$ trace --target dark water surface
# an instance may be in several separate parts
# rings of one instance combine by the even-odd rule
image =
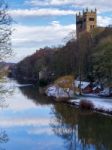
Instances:
[[[0,108],[0,148],[8,150],[112,150],[112,117],[106,116],[100,114],[94,113],[87,111],[81,111],[78,109],[72,107],[65,104],[57,103],[53,103],[44,96],[38,94],[37,89],[31,86],[29,87],[18,87],[15,81],[8,80],[9,85],[13,86],[13,91],[6,97],[5,106]]]

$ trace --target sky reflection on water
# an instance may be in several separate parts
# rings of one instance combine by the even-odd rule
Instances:
[[[9,136],[10,141],[5,144],[2,146],[8,150],[25,150],[23,149],[32,150],[37,150],[37,149],[41,150],[50,149],[48,150],[56,149],[56,150],[60,148],[63,149],[62,143],[60,140],[60,138],[54,135],[52,130],[50,126],[50,117],[51,109],[52,105],[51,104],[47,106],[48,105],[43,106],[41,105],[37,105],[30,99],[29,99],[25,96],[22,93],[18,87],[16,87],[13,92],[13,94],[7,97],[6,101],[8,105],[8,107],[1,109],[0,110],[0,127],[1,129],[6,131],[8,136]],[[57,144],[58,141],[58,146]]]

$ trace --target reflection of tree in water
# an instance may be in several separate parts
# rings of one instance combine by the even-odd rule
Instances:
[[[6,105],[6,100],[7,96],[13,95],[12,94],[14,90],[13,86],[8,86],[8,80],[4,78],[2,78],[4,79],[0,78],[0,107],[3,108],[7,107],[8,105],[7,103]]]
[[[0,134],[0,143],[7,143],[9,139],[8,136],[5,131],[1,131]]]
[[[0,78],[0,108],[4,109],[2,108],[6,109],[4,108],[8,107],[8,105],[6,101],[7,96],[13,95],[12,94],[14,89],[12,88],[14,87],[7,86],[7,85],[8,82],[6,78]],[[4,150],[6,149],[2,148],[2,144],[7,143],[9,140],[8,136],[6,132],[7,131],[5,131],[1,129],[0,134],[0,150]]]
[[[57,104],[56,106],[55,104],[53,111],[52,111],[54,115],[52,116],[55,118],[51,124],[52,127],[55,134],[61,137],[65,140],[65,145],[67,150],[78,150],[76,149],[85,150],[91,150],[93,145],[95,150],[112,150],[112,144],[111,140],[112,134],[112,118],[98,114],[89,112],[82,112],[78,109],[75,109],[71,107],[61,104]]]
[[[1,131],[0,134],[0,144],[7,143],[9,140],[8,136],[6,132],[7,131]],[[5,150],[5,149],[0,146],[0,150]]]
[[[25,96],[29,99],[34,101],[37,105],[45,105],[52,104],[53,101],[51,100],[47,97],[42,94],[41,95],[38,91],[38,88],[34,86],[29,86],[27,87],[20,87],[21,92],[25,95],[23,96]]]
[[[85,117],[81,115],[81,116],[78,123],[79,125],[79,137],[84,146],[88,144],[91,144],[95,146],[96,150],[111,150],[112,148],[112,144],[111,140],[112,134],[112,118],[103,116],[98,114],[94,114],[92,115],[86,115]]]
[[[11,88],[10,90],[3,85],[5,84],[1,84],[5,82],[2,82],[4,81],[0,82],[1,83],[0,86],[0,108],[2,108],[2,109],[7,107],[9,105],[6,103],[6,99],[7,95],[11,94],[12,92]],[[1,144],[7,143],[9,140],[8,136],[6,132],[7,131],[2,131],[1,129],[0,134],[0,150],[4,150],[6,149],[2,148]]]
[[[54,106],[53,113],[55,116],[55,118],[51,124],[52,127],[54,132],[59,136],[61,136],[64,140],[65,138],[65,144],[67,148],[67,150],[75,150],[76,148],[76,144],[77,138],[76,140],[77,136],[76,138],[77,126],[77,116],[71,115],[72,112],[74,114],[75,113],[75,109],[71,109],[71,107],[67,107],[66,105],[62,104],[58,104]]]

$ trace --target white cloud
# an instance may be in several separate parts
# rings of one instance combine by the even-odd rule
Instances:
[[[111,17],[103,16],[98,16],[98,25],[101,26],[105,27],[111,24],[112,24],[112,18]]]
[[[26,0],[26,4],[29,4],[33,6],[56,6],[69,5],[77,7],[85,8],[86,7],[93,8],[97,8],[98,10],[105,11],[112,11],[112,1],[108,0],[98,0],[100,1],[96,0],[98,1],[88,0],[42,0],[44,1],[38,0]]]
[[[11,14],[11,16],[15,17],[20,16],[20,17],[35,16],[62,16],[71,15],[75,15],[76,13],[76,11],[68,10],[64,10],[49,8],[50,9],[46,8],[42,8],[44,9],[21,9],[13,10],[9,10],[9,14]]]
[[[73,4],[74,2],[74,0],[42,0],[44,1],[38,0],[26,0],[25,4],[26,2],[26,4],[30,4],[38,6],[41,6],[45,5],[43,6],[54,5],[62,5],[65,4],[63,5],[68,4]]]
[[[17,55],[16,56],[13,60],[14,62],[16,59],[16,62],[19,61],[25,57],[25,56],[30,55],[36,51],[38,49],[47,46],[53,46],[53,45],[57,46],[61,44],[63,44],[63,40],[70,32],[74,30],[74,32],[76,28],[75,25],[75,21],[74,24],[66,25],[61,25],[58,21],[54,21],[50,23],[52,24],[40,26],[34,26],[18,25],[14,25],[15,31],[12,37],[13,48],[14,48]],[[98,16],[98,26],[107,26],[110,24],[112,24],[112,18],[110,17],[104,16],[106,17],[100,16]]]
[[[53,21],[52,23],[46,26],[45,25],[41,26],[33,26],[17,25],[14,26],[15,30],[15,31],[12,37],[13,48],[16,50],[17,56],[21,57],[21,59],[27,55],[31,55],[29,54],[33,53],[39,48],[47,46],[54,46],[52,45],[58,46],[59,44],[63,44],[63,40],[71,31],[75,30],[75,24],[66,25],[62,25],[57,21]]]
[[[40,42],[47,42],[49,41],[50,43],[47,44],[50,44],[51,43],[51,46],[52,44],[51,42],[54,41],[54,40],[57,41],[57,40],[61,42],[62,38],[64,38],[70,31],[74,29],[75,31],[75,24],[66,25],[62,25],[57,21],[53,21],[52,23],[46,26],[45,25],[41,26],[34,26],[30,27],[32,26],[18,25],[13,26],[15,27],[15,31],[12,38],[14,43],[16,44],[32,42],[34,43],[37,42],[37,43]]]

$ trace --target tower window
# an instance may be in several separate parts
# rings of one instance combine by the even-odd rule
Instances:
[[[90,29],[94,28],[92,27],[94,26],[90,25]]]
[[[89,21],[94,21],[96,19],[92,18],[89,18]]]
[[[90,29],[94,29],[95,26],[94,25],[90,25]]]
[[[80,21],[77,21],[76,24],[82,24],[82,23],[81,19]]]

